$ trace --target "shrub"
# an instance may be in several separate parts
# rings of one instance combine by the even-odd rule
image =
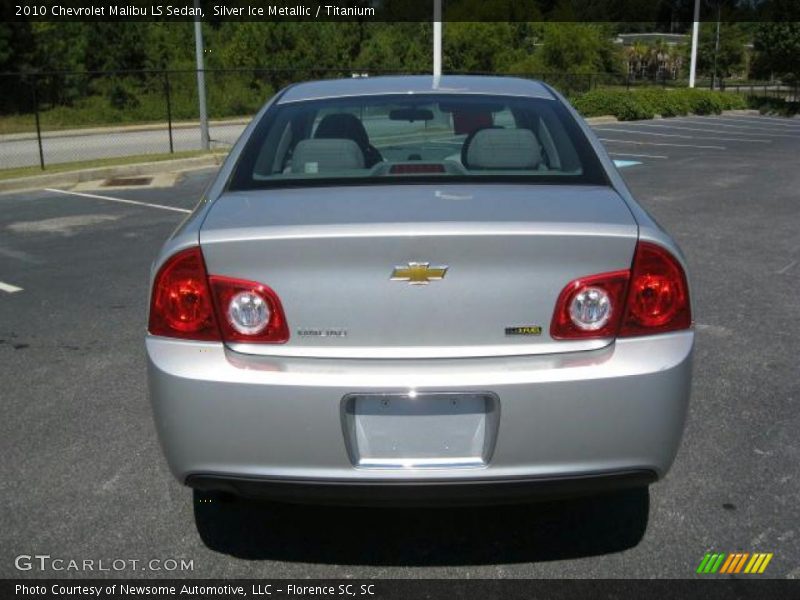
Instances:
[[[596,89],[572,98],[575,108],[585,116],[613,115],[622,121],[653,118],[656,114],[666,117],[685,115],[690,113],[699,114],[718,114],[724,110],[748,108],[744,97],[737,94],[706,90],[692,89],[640,88],[631,90],[615,89]]]
[[[747,98],[747,104],[749,108],[757,109],[762,114],[770,114],[784,116],[794,116],[800,112],[800,102],[787,102],[785,99],[762,96],[751,96]]]
[[[618,111],[616,115],[619,120],[625,121],[647,119],[652,119],[655,114],[654,106],[644,98],[638,98],[631,96],[622,96],[618,101]]]
[[[701,115],[718,114],[722,112],[723,108],[723,102],[712,92],[707,92],[698,90],[690,99],[693,113]]]
[[[748,108],[748,105],[746,97],[737,93],[721,93],[720,97],[724,105],[724,110],[739,110]]]
[[[573,99],[573,104],[578,111],[585,116],[593,116],[612,115],[621,120],[651,119],[654,113],[649,110],[648,104],[625,90],[595,89]]]

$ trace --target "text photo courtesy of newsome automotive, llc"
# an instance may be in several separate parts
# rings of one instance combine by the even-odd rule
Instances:
[[[4,598],[364,598],[401,600],[463,598],[800,598],[800,178],[800,4],[794,0],[302,0],[14,1],[0,7],[0,419],[0,595]]]

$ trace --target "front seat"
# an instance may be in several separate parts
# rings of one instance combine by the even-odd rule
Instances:
[[[299,142],[295,148],[292,157],[291,172],[311,174],[364,168],[364,159],[363,154],[357,144],[349,139],[306,139]]]
[[[320,122],[313,137],[319,139],[349,139],[355,142],[361,150],[364,156],[365,167],[369,168],[383,160],[379,151],[369,143],[368,135],[361,121],[353,115],[346,113],[337,113],[325,116]]]

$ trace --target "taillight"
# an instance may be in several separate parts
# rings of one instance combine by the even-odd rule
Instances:
[[[161,268],[154,281],[151,301],[148,330],[154,335],[197,340],[220,340],[220,335],[215,320],[212,298],[208,284],[202,253],[197,246],[174,254]]]
[[[692,323],[688,285],[684,271],[679,262],[663,247],[647,242],[638,243],[634,260],[628,295],[626,313],[619,332],[620,336],[646,335],[690,328]]]
[[[220,276],[208,276],[200,247],[195,247],[179,252],[167,260],[156,276],[153,286],[148,331],[154,335],[193,340],[268,343],[285,343],[289,338],[289,332],[283,309],[277,294],[267,286],[255,282]]]
[[[570,282],[562,291],[558,299],[550,330],[551,336],[555,339],[576,339],[615,336],[619,326],[629,273],[626,269],[582,278]]]
[[[550,330],[553,339],[581,339],[619,336],[626,337],[659,333],[691,328],[691,314],[688,287],[685,274],[679,262],[665,248],[649,242],[638,242],[631,270],[618,271],[583,277],[569,283],[559,294]]]
[[[219,317],[219,322],[223,337],[226,341],[272,343],[285,343],[289,338],[289,331],[284,312],[278,296],[271,288],[255,282],[213,275],[209,277]]]

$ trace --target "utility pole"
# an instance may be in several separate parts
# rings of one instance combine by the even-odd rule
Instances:
[[[716,36],[715,43],[714,58],[712,78],[711,85],[711,89],[714,89],[717,78],[717,62],[719,50],[720,40],[720,31],[721,9],[721,5],[719,2],[717,5],[718,12],[717,10]]]
[[[695,88],[696,72],[699,28],[700,8],[700,0],[695,0],[694,11],[692,35],[689,82],[689,88]]]
[[[442,0],[434,0],[433,21],[433,74],[434,78],[439,78],[442,73]]]
[[[194,22],[196,61],[199,114],[200,123],[201,147],[204,150],[209,150],[210,144],[206,98],[206,93],[204,67],[204,49],[202,33],[202,24],[201,20],[198,16]],[[195,0],[194,4],[196,8],[199,8],[199,0]]]

